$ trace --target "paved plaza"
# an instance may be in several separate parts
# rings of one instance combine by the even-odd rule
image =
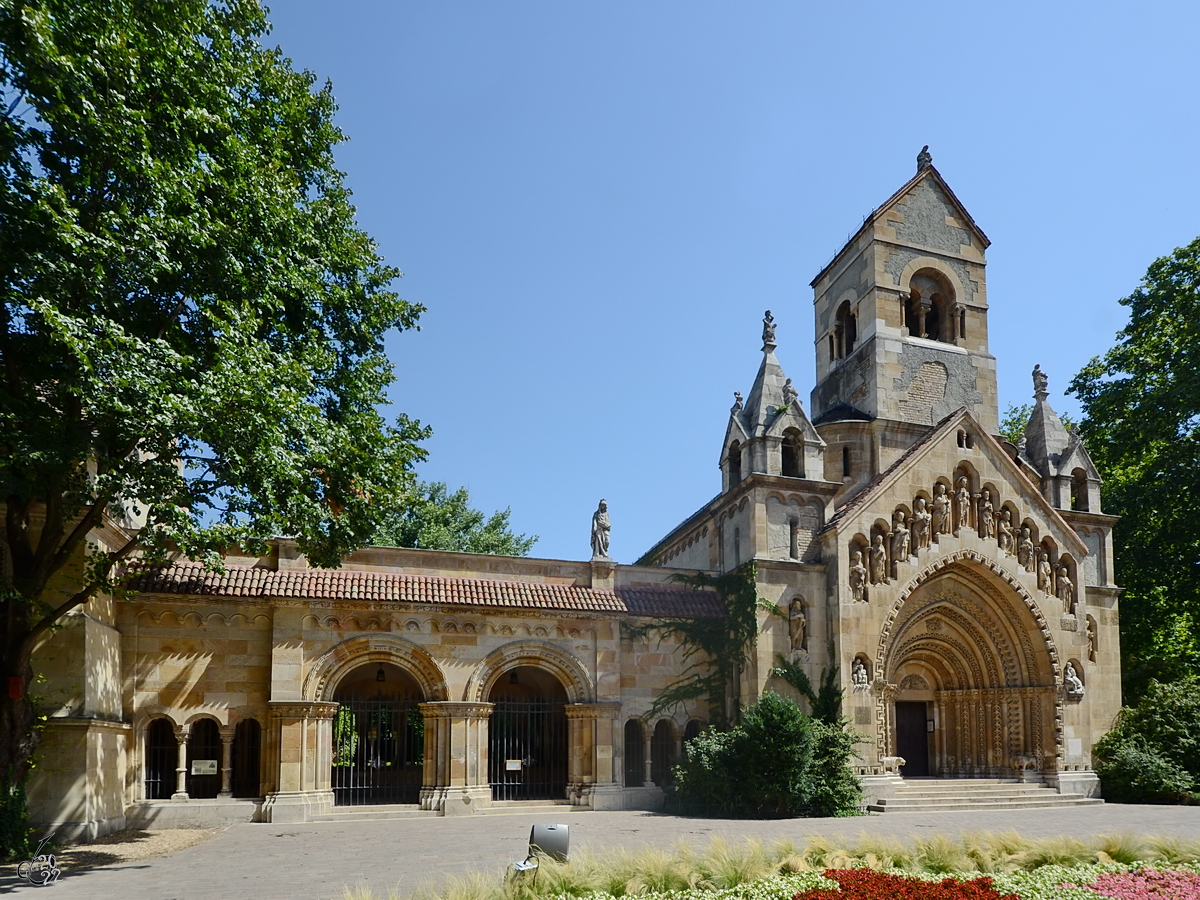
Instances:
[[[893,814],[855,818],[742,821],[688,818],[636,811],[610,812],[572,812],[383,820],[292,825],[246,824],[232,826],[208,842],[164,857],[68,874],[56,886],[17,886],[13,866],[5,866],[0,881],[0,895],[29,895],[58,900],[128,898],[143,900],[231,900],[235,898],[317,900],[341,898],[343,887],[365,881],[382,898],[391,890],[407,895],[430,878],[479,870],[497,871],[523,855],[532,824],[552,820],[571,825],[572,850],[670,846],[682,841],[702,846],[717,835],[731,840],[790,838],[800,845],[808,835],[855,836],[862,833],[908,840],[915,836],[1015,829],[1026,836],[1085,835],[1122,832],[1200,837],[1200,807],[1128,806],[1112,805],[1046,810]]]

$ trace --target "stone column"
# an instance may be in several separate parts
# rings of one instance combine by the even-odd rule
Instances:
[[[232,798],[231,783],[232,768],[231,759],[232,744],[234,737],[234,732],[232,728],[221,730],[222,752],[222,773],[221,789],[217,797],[224,798]]]
[[[614,765],[617,747],[614,726],[620,710],[620,703],[567,704],[565,709],[570,729],[568,792],[574,804],[601,809],[620,809],[620,787]]]
[[[309,822],[313,816],[331,812],[333,807],[329,767],[331,763],[332,721],[338,708],[338,703],[317,701],[270,701],[271,716],[269,729],[272,736],[271,747],[278,757],[269,763],[278,773],[274,780],[275,790],[268,794],[263,810],[264,820],[277,823]]]
[[[421,808],[441,811],[445,815],[471,814],[491,804],[491,790],[488,771],[488,722],[495,704],[452,701],[420,703],[419,708],[425,719],[427,755],[425,759],[420,804]]]
[[[186,789],[187,785],[187,761],[188,731],[184,729],[179,729],[175,732],[177,741],[177,789],[170,799],[177,800],[188,800],[189,796]]]
[[[643,732],[644,740],[644,774],[643,787],[654,787],[655,785],[652,779],[652,752],[653,732],[652,728],[646,727]]]

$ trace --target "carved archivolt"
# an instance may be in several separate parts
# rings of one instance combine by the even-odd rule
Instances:
[[[547,670],[556,676],[566,691],[569,703],[593,703],[595,694],[592,681],[583,665],[571,655],[550,643],[541,641],[515,641],[492,652],[480,663],[469,679],[462,699],[467,702],[486,702],[493,686],[503,673],[516,666],[531,666]]]
[[[441,670],[428,653],[412,642],[391,634],[376,634],[356,637],[343,641],[320,656],[315,662],[305,678],[302,696],[307,701],[330,701],[339,681],[353,669],[368,663],[391,663],[406,671],[416,680],[426,701],[439,701],[449,699],[445,678]]]
[[[182,613],[169,609],[156,612],[145,607],[137,612],[137,617],[148,619],[153,625],[183,627],[201,627],[205,625],[220,625],[239,628],[254,627],[265,628],[271,625],[271,617],[261,613],[249,614],[238,612],[227,615],[213,611],[203,613],[191,610]]]

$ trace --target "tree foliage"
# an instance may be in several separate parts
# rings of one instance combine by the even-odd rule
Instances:
[[[422,482],[417,485],[413,502],[381,526],[374,539],[376,545],[454,551],[511,556],[526,556],[538,537],[512,533],[509,522],[510,508],[494,512],[490,517],[471,507],[468,491],[463,487],[450,494],[445,483],[438,482],[428,483]]]
[[[1034,405],[1029,403],[1017,405],[1010,403],[1001,417],[999,429],[999,434],[1014,445],[1019,444],[1034,409]],[[1068,430],[1075,426],[1072,420],[1067,414],[1060,414],[1059,419]]]
[[[23,780],[34,745],[30,655],[36,642],[61,616],[97,592],[117,589],[118,563],[134,554],[160,559],[170,551],[215,562],[219,548],[237,543],[252,549],[273,535],[291,534],[316,565],[335,565],[405,506],[425,429],[402,415],[391,425],[378,412],[393,374],[382,344],[388,330],[414,328],[422,307],[401,300],[389,287],[396,276],[358,225],[332,151],[341,140],[331,89],[262,43],[270,26],[254,0],[129,3],[124,0],[11,0],[0,5],[0,352],[0,481],[13,577],[1,600],[3,674],[24,683],[23,697],[0,701],[0,770]],[[77,567],[90,534],[104,524],[113,546],[91,548],[86,568]]]
[[[815,690],[806,672],[797,664],[782,654],[777,654],[777,664],[771,671],[770,675],[781,678],[793,687],[809,702],[812,717],[827,724],[838,724],[841,720],[841,706],[844,693],[838,682],[839,668],[836,664],[823,669],[820,688]],[[834,657],[834,648],[830,645],[830,658]]]
[[[1079,397],[1085,416],[1080,428],[1103,480],[1104,511],[1123,517],[1114,530],[1116,581],[1126,589],[1121,599],[1123,673],[1127,702],[1141,695],[1151,678],[1169,679],[1187,671],[1200,672],[1200,243],[1199,239],[1154,262],[1136,292],[1119,301],[1130,310],[1130,322],[1118,333],[1116,345],[1103,356],[1092,360],[1073,380],[1068,391]]]

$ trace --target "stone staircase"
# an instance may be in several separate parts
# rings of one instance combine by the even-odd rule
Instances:
[[[335,812],[311,817],[313,822],[339,822],[400,819],[424,817],[440,817],[441,813],[434,810],[423,810],[414,804],[388,804],[335,807]],[[568,801],[543,800],[539,801],[492,801],[491,805],[476,809],[474,815],[534,814],[555,815],[570,812],[590,811],[589,807],[571,805]]]
[[[948,779],[936,778],[908,778],[892,797],[879,799],[867,807],[868,812],[920,812],[975,811],[1050,808],[1102,804],[1103,800],[1072,795],[1062,795],[1044,783],[995,778]]]

